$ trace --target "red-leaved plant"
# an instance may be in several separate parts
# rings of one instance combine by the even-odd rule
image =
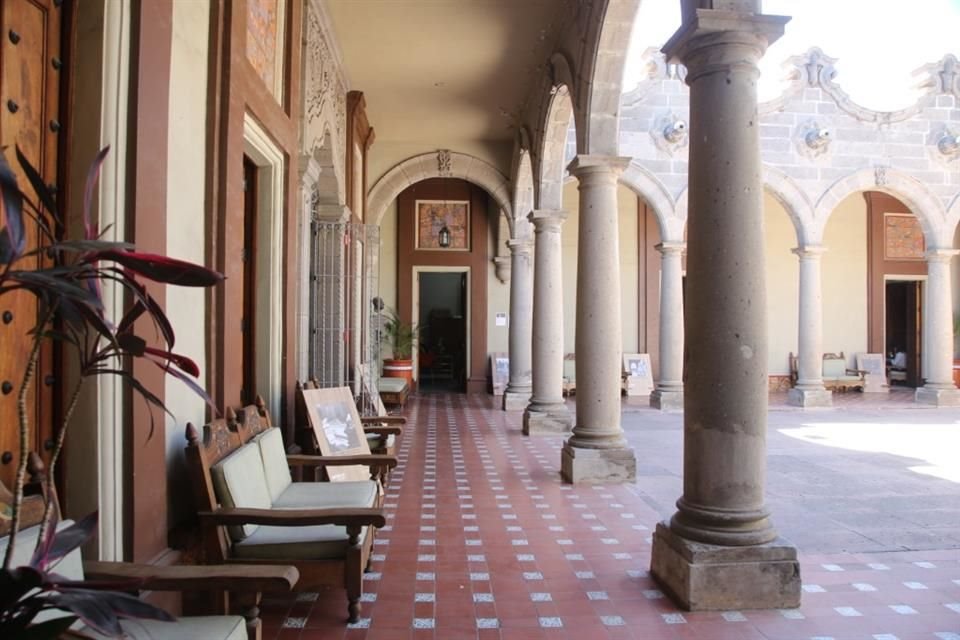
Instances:
[[[3,204],[0,231],[0,296],[16,290],[25,290],[37,298],[37,320],[26,337],[32,342],[19,388],[18,407],[20,453],[11,506],[11,532],[0,578],[0,638],[26,628],[40,610],[51,607],[70,611],[96,630],[107,635],[119,635],[118,617],[151,617],[169,620],[169,615],[132,597],[64,581],[48,571],[54,562],[84,542],[95,531],[95,514],[62,532],[56,532],[57,509],[54,476],[66,433],[86,379],[104,375],[119,376],[149,404],[167,411],[162,401],[131,374],[129,359],[143,358],[181,381],[213,407],[204,389],[195,381],[200,369],[190,358],[173,352],[175,334],[160,304],[150,294],[141,280],[190,287],[210,287],[222,281],[223,275],[205,267],[161,255],[139,252],[127,243],[104,240],[90,212],[93,193],[108,147],[99,152],[88,172],[83,203],[84,238],[64,239],[65,222],[39,174],[17,149],[17,159],[36,196],[37,203],[22,192],[8,163],[0,152],[0,198]],[[26,404],[42,346],[45,341],[56,341],[74,352],[80,373],[67,401],[46,476],[46,505],[34,557],[29,567],[11,567],[24,493],[31,429]],[[121,319],[115,325],[104,313],[102,286],[111,283],[125,291],[128,303]],[[145,317],[151,321],[163,346],[159,348],[148,346],[147,340],[133,332],[136,321]],[[33,218],[40,238],[36,247],[28,251],[25,217]],[[52,623],[43,623],[51,635],[44,633],[30,637],[55,637],[64,629]],[[44,630],[38,625],[31,627],[31,635]]]

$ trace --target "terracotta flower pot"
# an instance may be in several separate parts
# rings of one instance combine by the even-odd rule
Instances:
[[[404,378],[407,382],[408,388],[413,391],[413,363],[412,359],[384,359],[383,364],[383,377]]]

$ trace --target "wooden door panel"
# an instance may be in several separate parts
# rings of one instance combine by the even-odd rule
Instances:
[[[14,149],[18,147],[50,185],[56,185],[60,54],[61,30],[61,11],[52,0],[3,0],[0,4],[0,145],[22,188],[29,193],[26,180],[19,168]],[[25,293],[4,294],[0,302],[0,449],[0,481],[12,487],[18,458],[19,442],[17,401],[21,381],[31,345],[27,333],[36,323],[37,306],[33,297]],[[52,397],[52,348],[44,348],[35,378],[28,395],[28,416],[31,432],[30,449],[47,454],[43,445],[53,436]],[[32,219],[25,218],[28,250],[36,247],[39,239],[38,227]],[[24,260],[16,265],[21,269],[37,265]]]

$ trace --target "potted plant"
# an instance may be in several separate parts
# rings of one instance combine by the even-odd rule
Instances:
[[[396,377],[406,379],[409,388],[413,388],[413,368],[412,355],[418,341],[419,332],[415,324],[403,321],[394,309],[387,309],[384,313],[385,317],[382,326],[381,341],[389,347],[392,358],[384,358],[383,365],[383,376],[388,377]]]
[[[10,504],[0,505],[9,517],[10,533],[0,572],[0,637],[54,638],[77,618],[93,629],[112,638],[122,635],[118,621],[122,617],[172,619],[167,613],[132,596],[109,589],[128,589],[137,585],[105,585],[88,581],[72,582],[52,572],[57,560],[82,544],[96,529],[96,513],[72,526],[58,530],[54,476],[67,431],[85,381],[101,376],[118,376],[151,405],[166,411],[162,401],[133,376],[127,364],[136,357],[153,363],[165,373],[176,377],[212,405],[211,400],[195,380],[199,368],[190,358],[173,352],[174,332],[164,312],[142,281],[185,286],[209,287],[220,282],[224,276],[202,266],[154,254],[139,252],[127,243],[102,240],[98,226],[91,216],[90,206],[99,171],[108,149],[101,150],[88,172],[83,207],[84,235],[78,239],[64,238],[65,222],[40,175],[17,149],[17,159],[34,193],[33,199],[22,191],[4,155],[0,155],[0,296],[19,290],[37,298],[37,312],[31,330],[24,336],[31,348],[19,382],[18,424],[20,456]],[[11,566],[21,519],[28,458],[37,454],[29,450],[31,426],[25,400],[34,381],[42,344],[53,340],[72,353],[79,366],[78,380],[68,394],[44,483],[44,511],[32,559],[27,566]],[[121,287],[128,299],[123,316],[115,325],[103,310],[102,287],[111,283]],[[52,608],[69,612],[68,618],[33,625],[36,614]],[[151,321],[160,342],[152,347],[135,325],[140,318]],[[28,248],[27,236],[35,233],[38,240],[35,248]]]

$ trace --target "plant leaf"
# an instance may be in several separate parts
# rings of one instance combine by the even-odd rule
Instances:
[[[65,616],[30,625],[24,629],[19,631],[16,637],[19,640],[54,640],[61,637],[74,622],[78,620],[78,616]]]
[[[22,211],[23,197],[16,182],[16,178],[6,160],[4,154],[0,151],[0,197],[7,222],[6,229],[10,248],[14,258],[23,252],[26,242]],[[6,260],[7,264],[13,260]]]
[[[182,286],[208,287],[217,284],[223,280],[224,276],[218,272],[196,264],[157,254],[128,251],[118,251],[108,250],[94,253],[87,259],[96,260],[110,260],[122,265],[143,276],[154,281]]]
[[[49,541],[45,541],[44,545],[36,551],[29,565],[44,571],[51,565],[83,544],[92,536],[96,528],[98,520],[98,514],[95,510],[79,521],[60,531],[56,531],[56,518],[52,519],[48,532]]]
[[[17,144],[15,151],[17,159],[28,180],[43,206],[54,218],[58,229],[62,229],[63,227],[56,204],[51,196],[43,179],[39,173],[32,165],[29,160],[25,157]]]
[[[155,361],[151,359],[152,362],[169,374],[181,381],[197,395],[205,401],[211,408],[216,416],[220,414],[212,398],[207,394],[206,390],[188,375],[175,368],[169,366],[168,364]],[[172,416],[169,411],[167,413]]]
[[[100,150],[89,168],[84,191],[83,214],[86,240],[93,240],[97,238],[98,234],[93,222],[90,209],[95,185],[98,180],[103,162],[110,149],[109,145]]]
[[[148,348],[144,339],[131,333],[121,333],[117,335],[117,342],[123,350],[134,356],[139,357],[144,355]]]

